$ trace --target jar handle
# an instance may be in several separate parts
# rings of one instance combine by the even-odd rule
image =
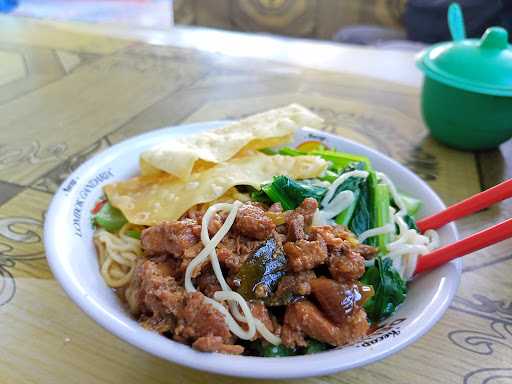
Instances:
[[[462,10],[458,3],[454,2],[455,3],[451,3],[448,9],[448,24],[451,35],[454,41],[460,41],[465,39],[466,35],[464,22]]]
[[[489,27],[485,32],[481,39],[480,44],[481,48],[486,49],[502,50],[508,48],[508,34],[507,30],[501,27]]]

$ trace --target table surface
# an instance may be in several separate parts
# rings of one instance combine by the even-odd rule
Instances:
[[[82,162],[111,145],[132,136],[156,128],[190,122],[240,117],[295,101],[315,110],[327,120],[327,130],[374,147],[405,164],[427,181],[447,203],[452,203],[512,176],[512,145],[506,143],[500,150],[477,153],[457,152],[430,139],[420,118],[417,73],[413,72],[412,54],[275,38],[184,28],[168,31],[138,31],[0,17],[0,383],[239,383],[247,380],[211,375],[168,363],[141,351],[112,336],[79,311],[54,280],[46,262],[42,240],[42,226],[48,203],[60,183]],[[459,293],[441,321],[420,341],[383,361],[348,372],[300,381],[310,383],[502,383],[512,380],[512,267],[511,240],[466,257]],[[504,202],[458,223],[463,236],[511,216],[512,206]]]

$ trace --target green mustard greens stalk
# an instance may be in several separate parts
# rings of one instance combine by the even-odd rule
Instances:
[[[381,227],[391,222],[390,211],[390,194],[388,186],[384,184],[377,184],[375,188],[375,198],[373,208],[374,211],[373,216],[375,219],[375,228]],[[390,240],[390,233],[380,234],[375,237],[375,245],[383,255],[388,252],[386,247]]]

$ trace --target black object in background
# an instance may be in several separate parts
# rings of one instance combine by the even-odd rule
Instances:
[[[408,39],[428,43],[450,40],[451,36],[449,32],[447,21],[447,11],[449,6],[454,0],[409,0],[406,5],[404,19]],[[459,0],[458,2],[462,8],[464,16],[467,37],[479,38],[489,26],[502,26],[512,32],[512,0]]]

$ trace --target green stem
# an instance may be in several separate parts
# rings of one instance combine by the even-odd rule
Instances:
[[[337,224],[343,225],[347,227],[348,227],[349,223],[353,216],[357,206],[359,200],[360,194],[360,190],[353,191],[354,195],[354,200],[350,206],[348,207],[337,216],[335,220]]]
[[[371,163],[367,157],[336,151],[329,151],[325,150],[321,151],[317,150],[308,153],[308,154],[322,157],[325,160],[330,161],[337,170],[340,171],[352,163],[363,162],[365,165],[365,170],[371,170]]]
[[[375,188],[375,193],[374,216],[376,220],[375,227],[380,227],[390,223],[390,215],[389,211],[390,203],[390,194],[387,185],[383,184],[377,184]],[[379,249],[381,253],[387,253],[386,245],[390,242],[390,234],[381,234],[376,237],[376,245]]]

